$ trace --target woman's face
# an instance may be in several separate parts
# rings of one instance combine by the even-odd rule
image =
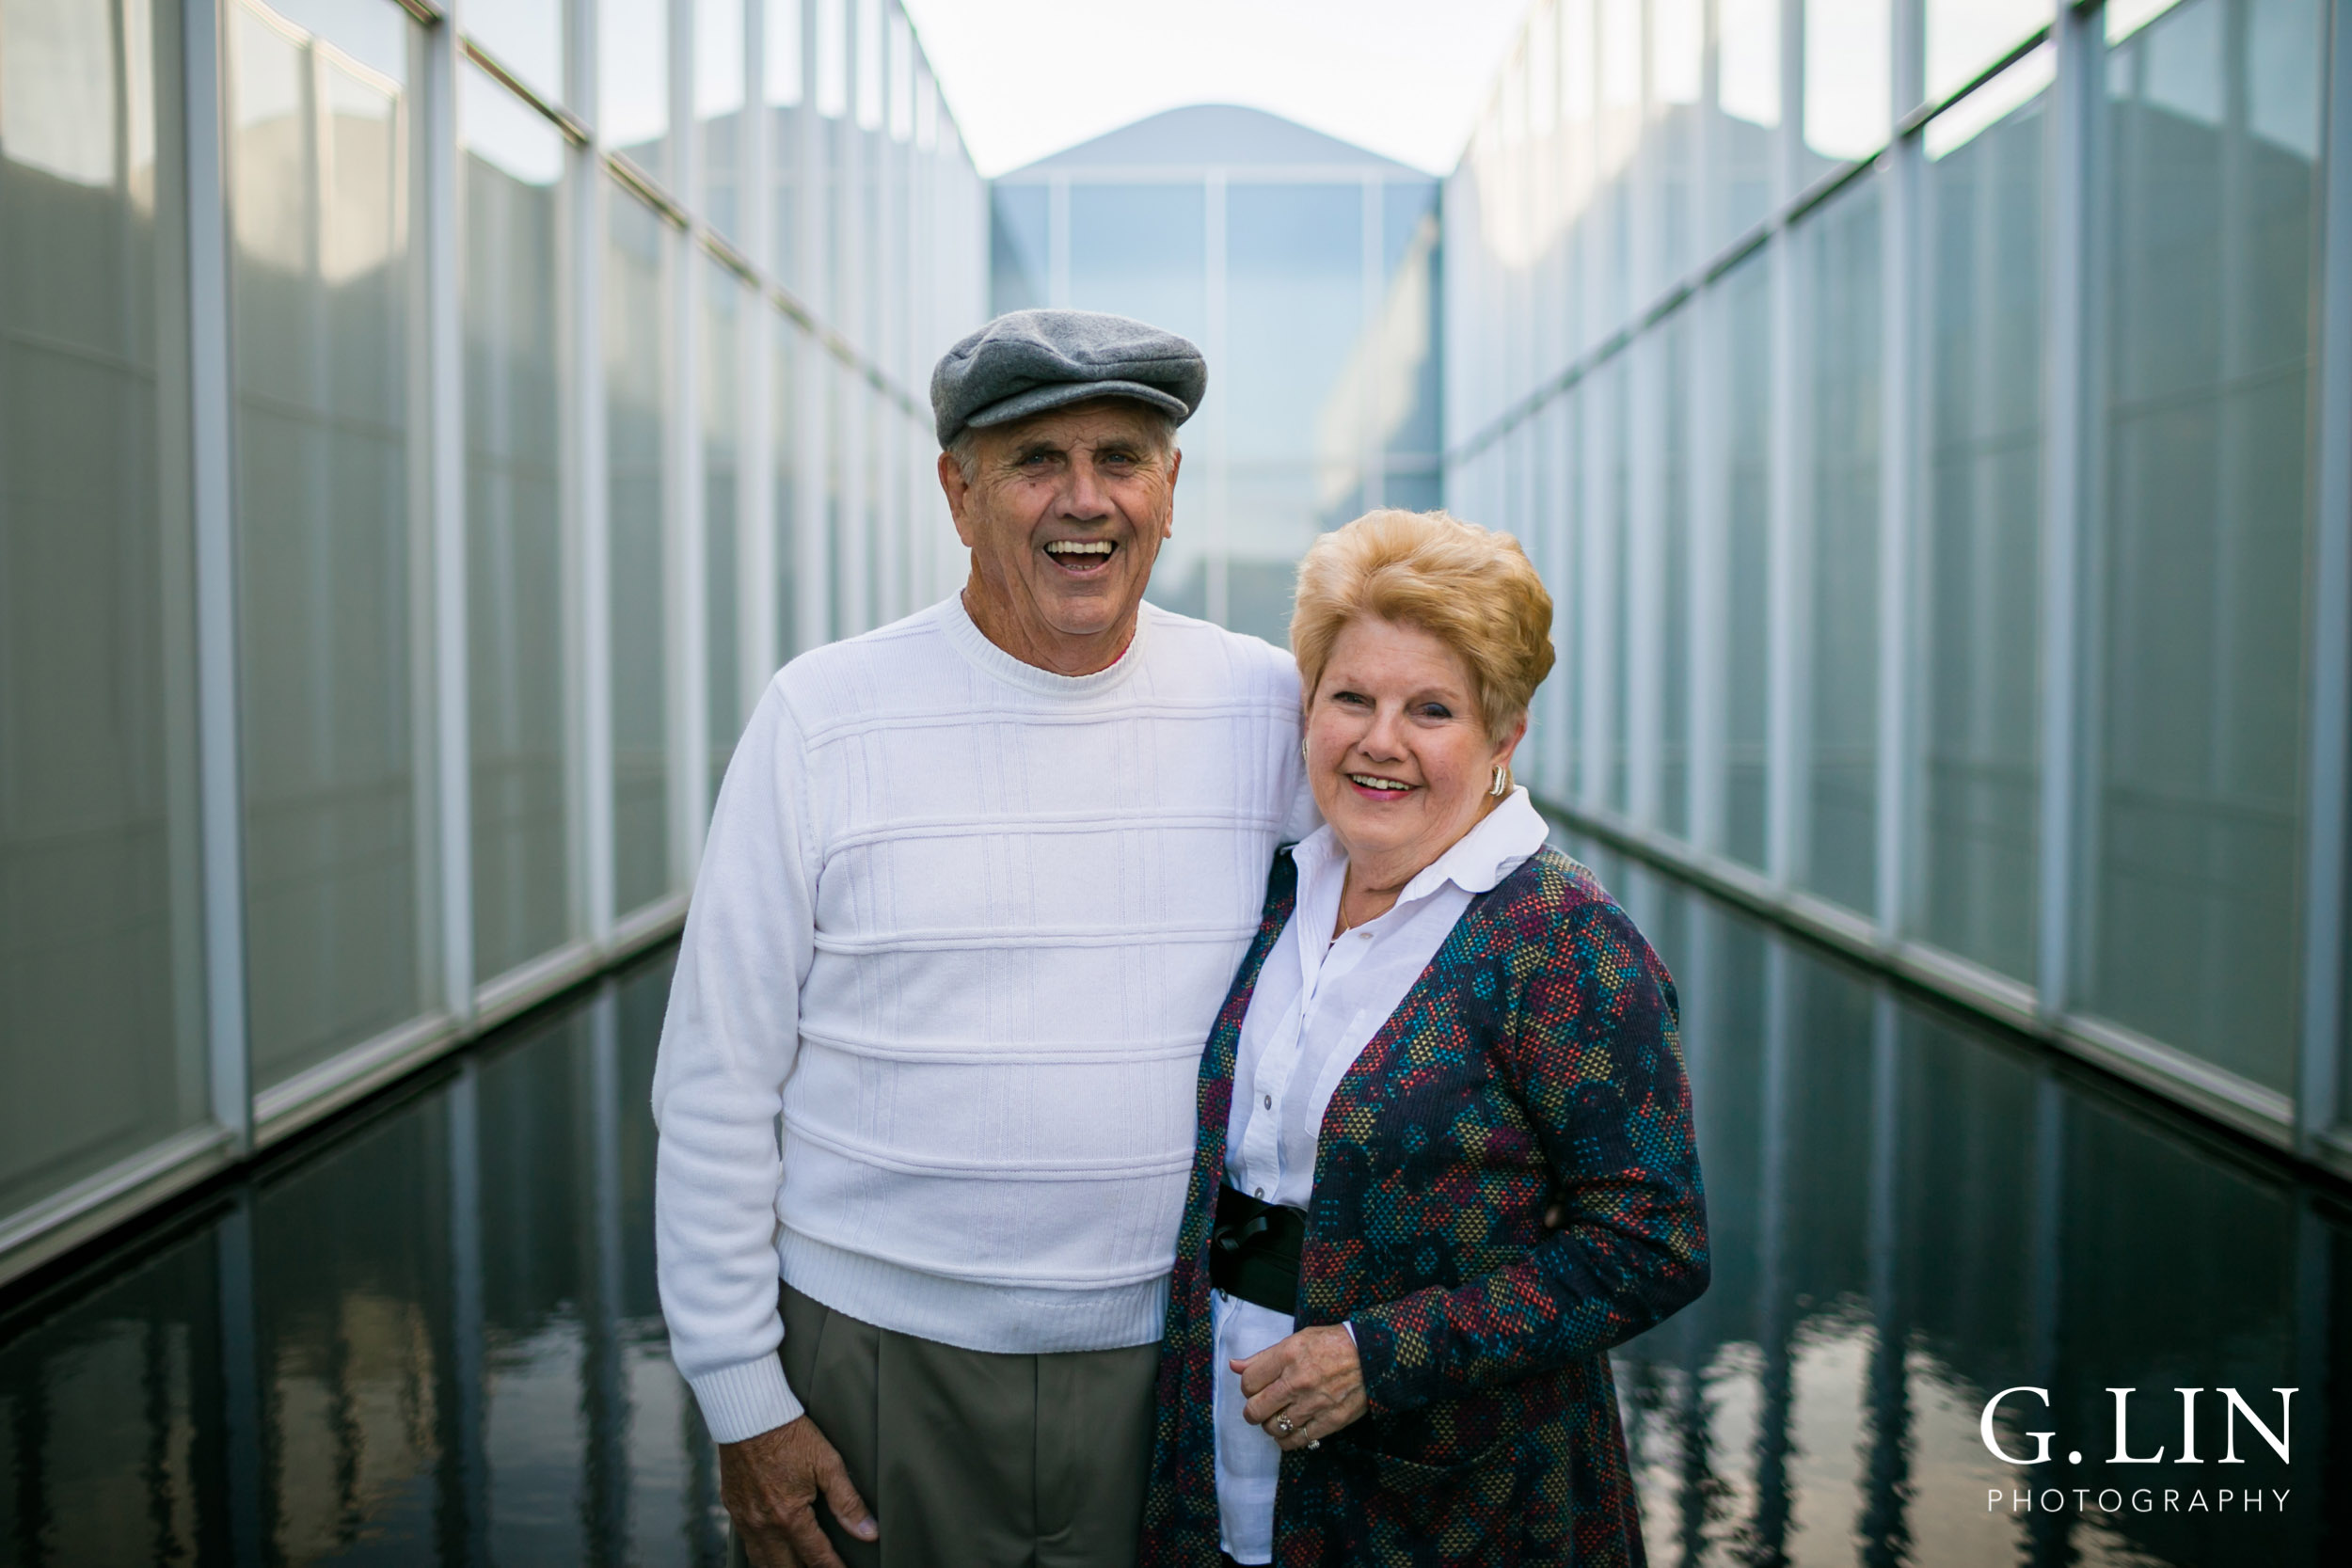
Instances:
[[[1338,635],[1310,704],[1305,725],[1310,781],[1321,812],[1359,876],[1377,888],[1397,885],[1438,858],[1478,821],[1494,801],[1489,792],[1494,765],[1507,762],[1526,724],[1522,717],[1500,744],[1490,738],[1473,705],[1470,677],[1463,660],[1448,644],[1420,628],[1368,617],[1350,622]]]

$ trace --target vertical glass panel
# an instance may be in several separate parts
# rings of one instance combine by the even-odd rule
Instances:
[[[1804,133],[1807,150],[1824,162],[1847,162],[1872,155],[1886,142],[1890,122],[1890,0],[1806,0]]]
[[[1925,720],[1919,725],[1922,833],[1914,929],[1932,942],[2024,981],[2035,980],[2039,811],[2040,534],[2042,513],[2043,201],[2048,69],[2046,49],[2039,61],[2022,62],[1930,125],[1926,180],[1929,437],[1923,638]],[[1977,99],[2008,105],[1958,144],[1939,148],[1939,128],[1980,119]],[[2012,77],[2030,83],[2020,104]]]
[[[1811,572],[1809,733],[1805,886],[1826,897],[1866,914],[1874,909],[1876,798],[1881,374],[1880,198],[1876,180],[1865,180],[1819,210],[1798,233],[1798,253],[1811,304],[1809,418]]]
[[[723,236],[741,242],[739,185],[743,131],[746,75],[744,0],[694,0],[694,113],[701,134],[703,214]]]
[[[532,90],[550,103],[565,103],[565,55],[566,0],[499,0],[495,4],[469,6],[462,20],[467,36]]]
[[[766,6],[762,82],[771,145],[770,161],[772,248],[770,261],[774,274],[788,287],[799,291],[806,287],[799,247],[802,218],[798,203],[803,173],[800,164],[804,130],[801,106],[804,96],[802,9],[798,0],[755,0]]]
[[[814,82],[818,113],[829,119],[840,119],[847,112],[849,88],[848,72],[848,0],[806,0],[816,7],[815,40],[818,48]]]
[[[805,351],[797,325],[779,315],[769,316],[772,358],[771,384],[772,484],[772,503],[776,540],[778,647],[772,656],[777,665],[789,659],[803,644],[798,614],[800,584],[799,543],[802,528],[798,442],[801,356]]]
[[[991,191],[991,270],[993,313],[1044,307],[1049,297],[1049,189],[1041,184],[997,184]]]
[[[185,394],[179,5],[89,0],[8,0],[0,6],[0,1215],[12,1212],[205,1117],[194,782]]]
[[[1227,624],[1281,645],[1287,641],[1294,564],[1314,534],[1319,506],[1315,427],[1363,324],[1363,199],[1361,184],[1233,184],[1227,190],[1227,339],[1232,368],[1224,379],[1230,497]]]
[[[1766,848],[1765,742],[1767,646],[1772,354],[1769,253],[1757,253],[1726,275],[1721,286],[1726,333],[1723,426],[1727,490],[1724,570],[1727,586],[1723,646],[1725,664],[1718,675],[1723,694],[1721,751],[1724,852],[1760,870]]]
[[[1935,103],[1948,97],[2040,27],[2052,22],[2053,0],[1927,0],[1925,81],[1927,102]]]
[[[2107,331],[2103,637],[2091,936],[2081,985],[2089,1006],[2274,1088],[2286,1090],[2292,1072],[2303,691],[2303,574],[2308,529],[2310,311],[2321,10],[2308,0],[2189,0],[2150,24],[2111,54],[2108,75]]]
[[[1694,377],[1691,363],[1695,310],[1688,306],[1676,311],[1660,328],[1663,406],[1659,451],[1661,537],[1658,552],[1661,586],[1659,696],[1660,707],[1659,827],[1677,838],[1690,832],[1691,669],[1691,584],[1694,581],[1692,545],[1692,453],[1691,436]]]
[[[1773,197],[1773,132],[1781,122],[1780,0],[1718,0],[1718,93],[1720,158],[1711,244],[1720,244],[1750,228],[1764,216]]]
[[[660,216],[616,184],[610,188],[605,309],[607,489],[611,596],[615,909],[625,913],[668,893],[672,882],[668,836],[666,558],[663,502],[670,375],[668,286],[669,232]]]
[[[707,784],[713,802],[745,718],[741,682],[738,481],[739,353],[744,310],[742,287],[733,273],[706,257],[700,355],[704,530],[707,742],[709,747]]]
[[[1585,516],[1588,489],[1584,479],[1588,458],[1585,425],[1593,407],[1588,383],[1579,380],[1557,402],[1557,420],[1540,421],[1534,438],[1537,451],[1548,454],[1545,476],[1552,501],[1555,574],[1546,578],[1554,601],[1555,672],[1546,685],[1552,693],[1556,740],[1546,762],[1556,790],[1563,800],[1577,794],[1584,765],[1586,687],[1581,674],[1581,588],[1590,555]],[[1490,462],[1502,458],[1501,449],[1490,449]]]
[[[1438,274],[1439,230],[1434,207],[1435,185],[1390,180],[1384,187],[1383,222],[1392,239],[1402,231],[1402,247],[1390,265],[1387,295],[1368,349],[1367,398],[1376,424],[1370,443],[1382,467],[1379,494],[1365,503],[1427,511],[1439,505],[1441,432]],[[1397,221],[1400,214],[1411,220],[1408,226]]]
[[[1193,183],[1073,184],[1069,191],[1070,307],[1128,315],[1203,343],[1207,339],[1205,188]]]
[[[1594,381],[1607,409],[1600,431],[1605,446],[1596,457],[1600,466],[1600,516],[1595,521],[1605,533],[1600,558],[1607,577],[1607,639],[1604,680],[1607,721],[1604,798],[1611,810],[1627,811],[1629,790],[1632,617],[1637,609],[1632,595],[1630,481],[1632,377],[1629,350],[1614,356]]]
[[[1596,229],[1598,295],[1597,328],[1607,332],[1623,324],[1630,310],[1634,291],[1648,280],[1636,278],[1633,272],[1637,183],[1645,174],[1640,158],[1643,94],[1643,7],[1640,0],[1598,0],[1597,52],[1599,111],[1596,120],[1594,200],[1590,215]]]
[[[1557,171],[1563,217],[1553,249],[1556,258],[1553,268],[1561,323],[1558,337],[1564,354],[1581,351],[1599,331],[1585,306],[1586,251],[1583,227],[1592,221],[1596,84],[1595,0],[1560,0],[1558,73],[1559,154]]]
[[[1659,271],[1648,286],[1653,291],[1680,277],[1699,260],[1698,146],[1703,82],[1705,17],[1701,0],[1656,0],[1651,12],[1651,123],[1645,135],[1656,183],[1656,252]]]
[[[669,10],[667,0],[597,0],[598,129],[603,145],[625,155],[658,179],[666,173],[666,152],[671,113],[669,72]]]
[[[414,608],[421,554],[412,445],[420,333],[410,300],[412,117],[404,80],[363,60],[391,64],[382,33],[413,44],[413,27],[389,0],[316,7],[338,29],[325,39],[249,1],[231,13],[234,355],[248,976],[252,1057],[257,1084],[264,1088],[418,1014],[430,991],[421,885]]]
[[[561,503],[561,368],[558,303],[564,270],[559,193],[566,149],[555,128],[485,74],[465,64],[458,81],[465,211],[463,261],[469,699],[475,974],[487,980],[560,945],[572,934],[565,716],[569,707],[564,607],[564,552]]]

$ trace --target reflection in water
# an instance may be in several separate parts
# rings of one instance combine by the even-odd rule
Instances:
[[[1694,1307],[1619,1353],[1622,1395],[1653,1560],[1663,1564],[2292,1563],[2342,1561],[2347,1445],[2329,1445],[2351,1317],[2332,1288],[2352,1227],[2334,1197],[2039,1051],[1981,1034],[1656,875],[1580,846],[1664,954],[1680,984],[1715,1246],[1715,1286]],[[724,1559],[711,1445],[667,1359],[651,1273],[648,1084],[668,974],[667,958],[645,964],[453,1063],[418,1093],[307,1148],[0,1318],[0,1563],[717,1563]],[[2197,1465],[2113,1465],[2113,1387],[2134,1387],[2132,1451],[2180,1453],[2180,1387],[2201,1387]],[[2052,1408],[2012,1399],[1999,1433],[2012,1453],[2056,1431],[2052,1464],[2020,1471],[1986,1453],[1977,1425],[1987,1394],[2020,1384],[2049,1389]],[[2224,1463],[2223,1386],[2275,1424],[2279,1387],[2294,1387],[2291,1468],[2241,1419],[2234,1465]],[[1986,1507],[2031,1486],[2058,1511]]]

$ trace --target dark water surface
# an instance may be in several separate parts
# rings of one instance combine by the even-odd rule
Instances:
[[[1665,1564],[2331,1564],[2352,1560],[2352,1209],[2274,1163],[2066,1063],[1899,992],[1674,882],[1596,851],[1589,857],[1678,976],[1712,1221],[1716,1283],[1701,1302],[1617,1358],[1653,1560]],[[648,1239],[653,1134],[644,1104],[669,968],[660,958],[452,1062],[423,1085],[121,1248],[81,1277],[0,1310],[0,1563],[717,1563],[724,1560],[711,1445],[665,1354]],[[1994,1459],[1978,1434],[1985,1397],[2021,1384],[2050,1391],[2010,1400],[1996,1435],[2016,1455],[2055,1431],[2052,1463],[2018,1469]],[[2225,1387],[2276,1429],[2281,1387],[2293,1387],[2289,1465],[2240,1418],[2226,1464]],[[2130,1450],[2166,1463],[2114,1465],[2115,1387],[2132,1387]],[[2182,1387],[2195,1387],[2199,1464],[2181,1465]]]

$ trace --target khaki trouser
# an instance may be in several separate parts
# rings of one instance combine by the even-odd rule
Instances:
[[[1159,1350],[1156,1344],[1112,1351],[1005,1355],[965,1350],[882,1329],[834,1310],[786,1285],[781,1294],[786,1334],[782,1354],[788,1383],[834,1448],[881,1528],[877,1543],[860,1543],[836,1528],[820,1501],[828,1536],[849,1568],[1133,1568],[1137,1553]]]

